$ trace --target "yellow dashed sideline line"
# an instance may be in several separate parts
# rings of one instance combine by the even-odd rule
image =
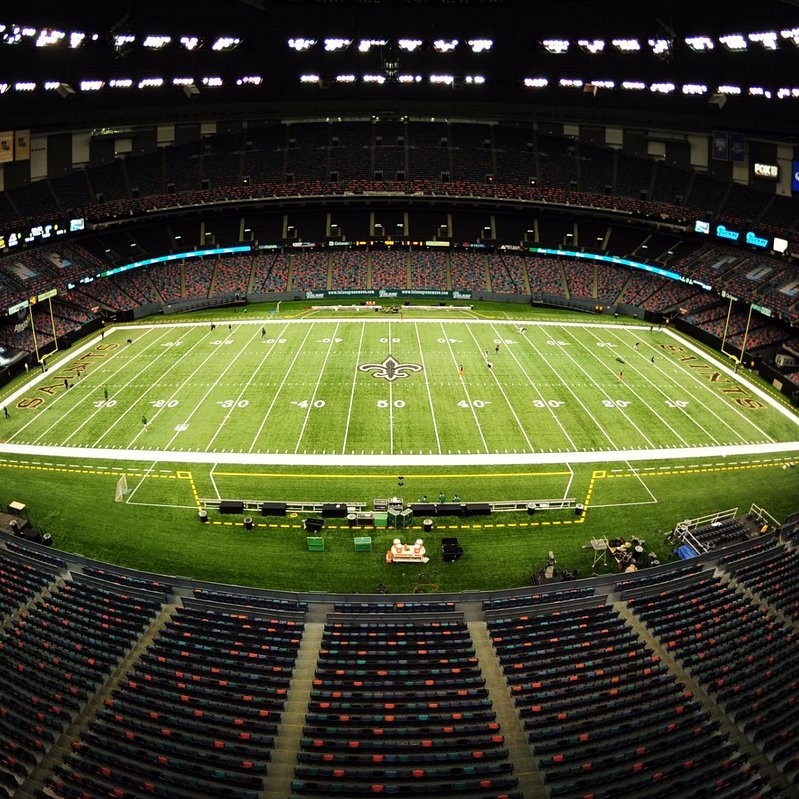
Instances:
[[[585,523],[596,481],[617,478],[635,478],[642,479],[650,477],[679,476],[694,474],[727,472],[780,467],[788,460],[767,460],[754,463],[674,468],[668,467],[654,471],[635,470],[617,474],[601,470],[593,470],[583,503],[583,512],[579,517],[563,520],[474,524],[460,524],[438,525],[438,529],[487,530],[510,528],[525,528],[578,525]],[[11,462],[0,460],[0,468],[30,471],[96,475],[117,478],[122,474],[134,478],[188,480],[197,509],[203,509],[192,472],[179,470],[172,474],[158,474],[149,472],[100,469],[81,466],[61,466]],[[253,527],[276,529],[302,529],[302,524],[253,522]],[[572,472],[531,472],[527,473],[501,473],[494,475],[463,475],[463,477],[478,477],[494,476],[498,477],[552,474],[568,475]],[[244,527],[243,522],[208,520],[212,525],[232,527]],[[327,530],[353,530],[348,526],[327,526]],[[333,475],[310,475],[314,477],[324,477]],[[236,473],[227,473],[231,476],[243,476]],[[310,477],[306,474],[295,476]],[[283,474],[275,476],[290,476]]]

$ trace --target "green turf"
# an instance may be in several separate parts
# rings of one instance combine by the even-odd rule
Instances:
[[[255,454],[497,454],[608,451],[764,443],[797,439],[798,426],[766,405],[746,381],[741,381],[664,331],[638,326],[530,322],[522,334],[513,322],[374,318],[301,321],[259,320],[253,315],[212,329],[209,323],[125,327],[64,359],[31,381],[29,390],[12,405],[13,412],[3,431],[8,444]]]
[[[769,387],[748,373],[741,382],[664,332],[618,320],[494,305],[437,313],[408,308],[402,317],[362,310],[310,311],[298,304],[233,312],[207,311],[198,317],[161,317],[109,334],[75,358],[79,345],[53,358],[48,373],[22,391],[2,429],[4,442],[56,446],[125,448],[228,453],[485,453],[564,453],[564,463],[495,465],[317,466],[136,461],[56,455],[45,450],[29,455],[0,453],[0,503],[18,499],[28,505],[33,523],[52,533],[57,547],[118,564],[212,581],[285,589],[371,592],[380,581],[392,591],[492,589],[529,584],[530,572],[545,563],[549,551],[582,577],[591,575],[593,537],[638,536],[665,561],[674,557],[665,535],[682,519],[757,503],[779,520],[797,509],[799,452],[721,458],[681,457],[678,447],[798,440],[796,422],[764,403],[758,391],[772,395]],[[244,530],[241,517],[210,514],[210,524],[198,523],[199,498],[366,502],[399,494],[408,502],[442,494],[467,501],[571,498],[587,506],[581,518],[573,510],[440,519],[425,540],[433,556],[427,566],[386,566],[383,557],[396,531],[376,528],[371,553],[355,553],[346,520],[330,520],[325,526],[326,552],[308,553],[300,517],[256,518],[254,530]],[[579,464],[574,452],[659,447],[674,451],[675,459]],[[383,363],[387,355],[423,368],[390,382],[358,366]],[[442,564],[436,550],[443,535],[458,535],[467,553],[456,564]],[[129,483],[125,502],[114,502],[115,487],[122,472]],[[19,379],[4,390],[3,401],[23,384]],[[418,522],[404,537],[419,536]],[[528,327],[521,335],[514,319]],[[603,326],[570,326],[575,321]]]

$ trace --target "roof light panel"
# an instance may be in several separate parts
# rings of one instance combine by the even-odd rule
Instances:
[[[413,52],[418,49],[421,48],[423,43],[422,40],[416,39],[399,39],[397,43],[400,50],[408,52]]]
[[[453,52],[458,45],[458,40],[456,39],[447,40],[443,39],[438,39],[433,42],[433,47],[436,52],[443,53]]]
[[[473,53],[477,54],[490,51],[493,46],[493,40],[487,39],[470,39],[467,42]]]
[[[674,92],[676,88],[675,84],[668,82],[655,82],[649,85],[650,90],[652,93],[669,94]]]
[[[778,39],[776,31],[766,31],[768,32],[750,33],[748,35],[749,41],[759,44],[768,50],[776,50],[778,45]]]
[[[714,49],[714,43],[708,36],[693,36],[691,37],[686,37],[685,42],[691,49],[697,52],[709,51]]]
[[[695,95],[693,96],[700,95],[699,96],[707,94],[708,90],[708,86],[701,84],[684,84],[681,90],[683,94],[688,96]]]
[[[611,40],[611,44],[620,52],[626,53],[633,52],[637,52],[641,50],[640,42],[636,39],[628,39],[619,38]]]
[[[352,42],[352,39],[342,38],[328,38],[324,40],[324,50],[327,52],[336,52],[344,50],[349,47]]]
[[[363,39],[359,41],[357,48],[358,52],[367,53],[373,47],[387,46],[387,40],[383,39]]]
[[[549,53],[558,55],[567,53],[571,44],[568,40],[556,39],[547,39],[542,41],[542,45]]]
[[[144,48],[156,50],[161,49],[171,43],[171,36],[149,35],[143,40],[142,45]]]
[[[587,39],[579,39],[577,43],[580,48],[589,53],[595,55],[603,52],[606,44],[604,40],[600,39],[595,39],[591,40]]]
[[[212,46],[212,51],[219,52],[229,51],[236,48],[241,43],[241,39],[234,37],[223,36],[216,39]]]
[[[305,52],[311,49],[317,43],[316,39],[298,37],[288,39],[288,47],[298,52]]]
[[[726,35],[719,36],[719,42],[730,51],[741,51],[746,50],[748,46],[746,38],[741,34],[730,34]]]
[[[66,35],[64,32],[50,29],[41,29],[35,43],[36,47],[45,47],[55,45],[59,43],[65,39]]]
[[[648,44],[654,55],[661,57],[666,56],[671,50],[671,43],[668,39],[660,38],[655,39],[649,39]]]

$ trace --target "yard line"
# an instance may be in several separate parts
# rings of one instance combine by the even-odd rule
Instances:
[[[340,325],[337,321],[323,362],[317,374],[317,378],[299,434],[295,450],[295,454],[297,454],[314,405],[316,395],[324,373],[326,365],[329,359]]]
[[[148,475],[156,470],[157,462],[153,462],[151,466],[145,469],[140,479],[131,491],[125,501],[125,504],[139,504],[139,503],[130,503],[136,493],[142,485]]]
[[[389,413],[389,450],[390,454],[394,454],[394,432],[393,381],[389,381],[389,405],[388,409]],[[388,326],[388,345],[389,355],[392,355],[392,343],[391,322],[389,319]]]
[[[260,369],[277,346],[277,339],[285,334],[288,327],[288,323],[286,323],[281,331],[276,336],[266,352],[263,354],[257,367],[253,369],[248,379],[244,384],[235,401],[220,423],[216,431],[206,445],[205,449],[210,450],[212,445],[237,406],[238,401],[240,401],[254,380]]]
[[[189,414],[177,427],[180,428],[188,424],[189,421],[200,408],[205,400],[217,386],[227,372],[235,366],[236,362],[236,358],[231,358],[227,366],[221,371],[205,393]],[[203,369],[208,361],[218,355],[218,351],[214,348],[194,371],[183,381],[179,385],[169,398],[173,399],[187,384],[191,382],[195,375]],[[181,431],[178,428],[163,448],[167,451],[179,435]],[[143,427],[134,437],[132,443],[145,433],[146,427]],[[258,330],[256,327],[248,342],[248,344],[255,340],[258,334]],[[156,411],[153,418],[157,418],[166,405]]]
[[[485,452],[488,453],[488,446],[486,441],[478,418],[466,384],[466,380],[461,379],[460,382],[470,408],[476,426],[482,442]],[[439,323],[442,331],[443,337],[447,343],[448,348],[455,368],[458,368],[458,360],[456,359],[452,349],[452,345],[443,324]]]
[[[604,396],[607,399],[612,401],[606,390],[590,375],[574,357],[563,348],[562,351],[569,359]],[[627,420],[634,429],[639,433],[642,438],[651,448],[655,445],[641,429],[630,417],[624,409],[614,403],[614,408],[620,412]],[[581,345],[583,350],[589,351],[584,345]],[[572,333],[572,338],[576,338]]]
[[[134,412],[134,404],[131,402],[131,406],[114,420],[104,432],[91,446],[97,447],[100,441],[118,424],[127,417],[128,413]],[[209,337],[210,332],[206,332],[204,336],[192,346],[182,352],[176,363],[178,364],[188,357],[191,356],[195,349]],[[132,383],[142,374],[147,370],[151,369],[154,362],[163,356],[159,355],[154,361],[146,362],[143,368],[136,373],[132,378],[123,385],[123,389],[128,387]],[[166,348],[164,354],[168,351]]]
[[[544,401],[544,397],[539,388],[528,373],[524,368],[512,348],[505,346],[505,352],[510,354],[521,372],[527,380],[529,384],[538,394],[538,398]],[[545,402],[546,407],[555,422],[571,446],[573,450],[578,449],[559,417],[554,408],[552,408]],[[500,333],[494,325],[495,331],[499,337],[504,338]]]
[[[48,403],[34,416],[16,431],[15,435],[27,428],[31,424],[35,423],[41,415],[49,409],[63,397],[67,396],[66,390],[64,393],[57,395]],[[38,441],[55,427],[63,426],[64,420],[73,414],[70,413],[61,415],[34,440],[34,444]],[[85,393],[81,400],[71,407],[71,411],[77,408],[84,402],[94,400],[93,394]],[[66,443],[72,435],[83,427],[95,414],[101,411],[98,409],[87,419],[66,439],[61,443]],[[151,347],[158,343],[170,331],[164,331],[152,344],[148,344],[144,349],[145,353]],[[97,367],[101,366],[109,362],[111,358],[125,351],[121,346],[109,359],[98,362]],[[121,365],[111,375],[111,379],[121,372],[129,368],[126,364]],[[62,362],[51,371],[57,376],[59,368],[68,368],[68,362]],[[83,387],[84,383],[80,383],[80,392],[87,391]],[[166,351],[157,357],[161,357],[166,354]],[[52,380],[52,376],[48,378]],[[47,377],[43,374],[42,377]]]
[[[505,400],[507,406],[513,416],[529,450],[534,451],[536,450],[529,438],[523,424],[519,418],[514,407],[495,372],[492,368],[490,371],[496,385]],[[479,344],[471,326],[469,326],[469,332],[474,342],[479,348]],[[494,329],[496,328],[492,325]]]
[[[423,368],[422,373],[424,377],[426,390],[433,424],[434,433],[436,441],[437,451],[440,455],[442,451],[439,432],[436,420],[435,410],[432,398],[431,390],[427,374],[427,367],[425,361],[423,348],[419,331],[419,325],[414,321],[414,328],[416,336],[419,353],[420,361]]]
[[[617,449],[617,445],[607,431],[604,425],[598,420],[584,403],[568,382],[561,382],[562,388],[566,389],[576,402],[582,409],[585,415],[590,418],[594,424],[596,429],[605,437],[612,448]],[[525,339],[540,359],[547,364],[547,368],[557,374],[557,371],[548,359],[535,343],[525,335]],[[578,451],[575,446],[575,451]]]
[[[572,464],[567,464],[569,471],[570,475],[564,490],[563,497],[564,499],[568,497],[571,490],[571,487],[574,480],[575,474],[574,470],[571,465]]]
[[[687,445],[688,442],[679,431],[669,423],[665,417],[664,417],[650,405],[636,389],[632,383],[627,383],[628,388],[641,403],[646,408],[661,420],[661,421],[683,445]],[[586,349],[593,359],[603,365],[610,371],[615,373],[615,369],[611,369],[595,352],[587,348]],[[639,375],[643,376],[645,381],[654,386],[651,380],[647,377],[633,365],[633,367]],[[589,333],[594,336],[595,343],[600,341],[593,330]],[[630,362],[625,360],[625,366],[630,365]],[[659,387],[655,386],[657,390],[664,394]],[[714,443],[721,443],[714,439]]]
[[[294,356],[285,372],[281,381],[257,430],[247,453],[252,453],[253,448],[263,432],[264,427],[277,401],[278,396],[280,395],[290,375],[293,368],[300,356],[305,343],[313,330],[313,325],[309,325],[305,335],[296,351]]]
[[[639,470],[632,466],[632,465],[629,461],[625,461],[626,464],[630,472],[635,475],[636,480],[640,483],[641,487],[648,493],[654,503],[657,504],[658,500],[646,484],[639,474]]]
[[[360,355],[362,348],[363,340],[366,327],[362,322],[359,336],[358,347],[351,385],[351,390],[345,427],[341,452],[343,455],[346,451],[348,434],[352,415],[352,411],[359,370]]]

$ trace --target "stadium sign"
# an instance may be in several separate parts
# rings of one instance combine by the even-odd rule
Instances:
[[[394,299],[416,297],[431,297],[440,299],[463,300],[472,300],[472,292],[455,290],[454,291],[426,289],[411,290],[391,289],[368,290],[364,289],[343,289],[341,290],[305,291],[305,299],[311,299],[315,300],[348,297],[384,299]]]

